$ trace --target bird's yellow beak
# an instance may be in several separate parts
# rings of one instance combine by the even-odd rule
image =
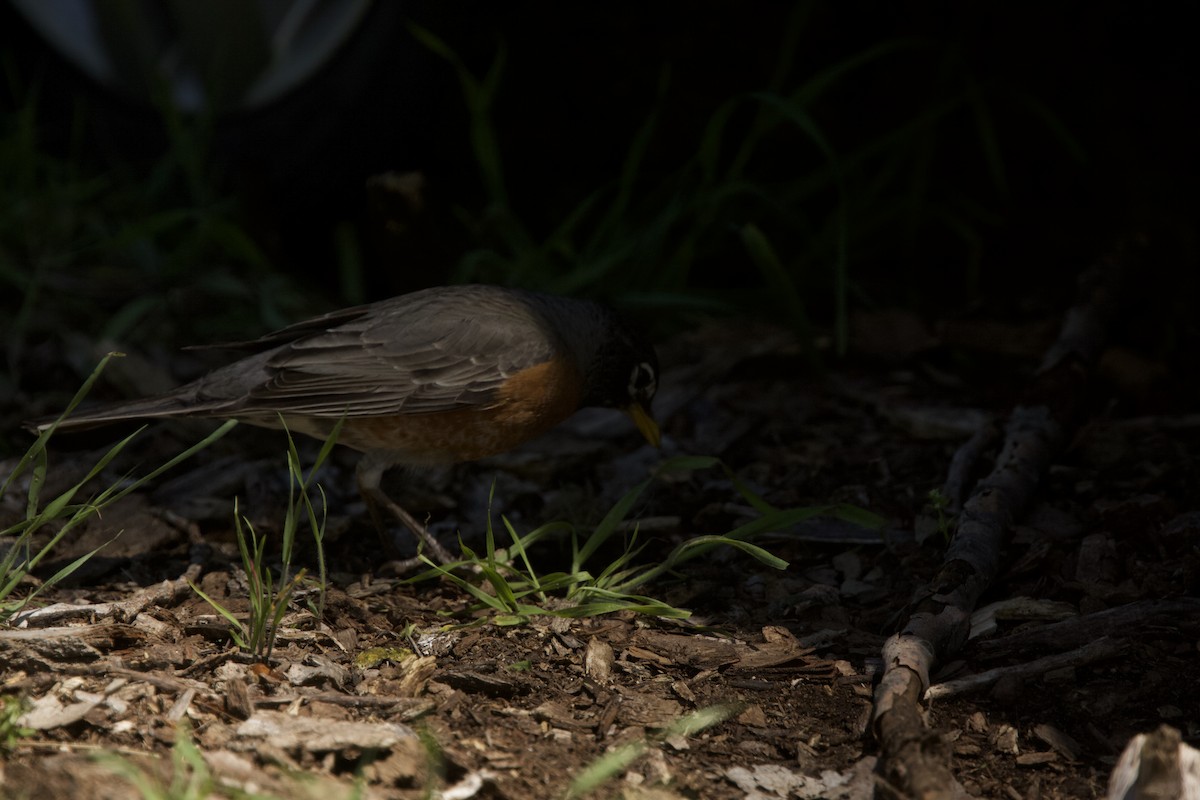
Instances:
[[[646,407],[640,403],[636,403],[622,409],[633,421],[637,428],[649,443],[656,448],[661,447],[661,430]]]

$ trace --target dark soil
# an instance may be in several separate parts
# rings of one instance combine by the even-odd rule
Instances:
[[[501,625],[448,580],[408,582],[381,574],[385,551],[354,494],[351,455],[342,453],[320,479],[330,494],[328,607],[320,621],[302,607],[315,593],[306,584],[268,661],[258,664],[231,645],[226,624],[180,577],[187,574],[214,599],[241,612],[247,592],[231,528],[234,495],[259,532],[277,533],[286,496],[282,434],[240,428],[150,493],[131,496],[60,547],[40,578],[99,544],[109,543],[71,578],[37,599],[51,607],[0,637],[2,692],[30,702],[32,734],[9,742],[0,765],[0,794],[14,798],[139,798],[120,770],[134,766],[167,782],[182,720],[219,784],[276,797],[559,797],[596,760],[629,744],[643,748],[596,796],[695,798],[870,797],[876,783],[870,704],[883,641],[906,617],[906,604],[939,566],[947,524],[929,503],[957,447],[993,414],[1001,417],[1037,360],[1040,343],[1014,355],[932,339],[901,361],[861,350],[853,366],[819,374],[782,332],[734,326],[696,331],[662,348],[667,371],[657,407],[667,435],[662,454],[640,445],[631,427],[598,413],[584,415],[518,453],[438,473],[393,476],[395,494],[454,546],[456,532],[480,551],[489,492],[498,533],[502,513],[522,532],[552,520],[569,520],[584,532],[666,455],[719,455],[741,480],[777,508],[851,503],[883,515],[885,528],[874,532],[822,516],[754,539],[790,564],[778,572],[730,548],[715,550],[640,592],[693,612],[681,621],[624,612],[580,619],[538,615]],[[1192,744],[1200,734],[1200,617],[1184,603],[1162,610],[1144,603],[1200,594],[1199,419],[1168,412],[1131,416],[1129,387],[1160,390],[1167,379],[1154,363],[1117,353],[1095,388],[1097,412],[1053,469],[1034,509],[1012,529],[1003,576],[984,602],[1029,598],[1022,611],[1009,604],[932,679],[935,683],[996,669],[997,680],[928,704],[928,720],[964,788],[977,797],[1082,798],[1103,796],[1110,770],[1129,737],[1169,722]],[[729,531],[757,516],[723,471],[712,469],[663,476],[638,502],[638,563],[653,563],[688,537]],[[1045,625],[1117,608],[1134,609],[1128,622],[1103,630],[1115,644],[1099,658],[1019,676],[1015,667],[1088,644],[1065,636],[1037,638]],[[131,458],[151,465],[194,438],[192,429],[160,426],[147,433]],[[98,454],[89,450],[56,454],[46,492],[66,483]],[[530,553],[542,574],[565,566],[569,540],[542,540]],[[722,721],[689,733],[676,726],[690,711],[724,708]],[[23,495],[13,490],[4,499],[5,525],[23,513]],[[297,564],[316,570],[315,550],[305,538]],[[597,573],[621,551],[601,551],[588,567]],[[102,480],[115,481],[131,463],[109,468]]]

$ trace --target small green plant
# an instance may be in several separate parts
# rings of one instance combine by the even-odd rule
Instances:
[[[718,459],[710,457],[677,457],[664,462],[652,477],[634,487],[616,503],[581,545],[575,528],[564,522],[548,523],[523,536],[502,516],[511,543],[506,554],[497,551],[490,513],[485,530],[485,551],[482,556],[462,544],[463,560],[452,565],[438,565],[426,559],[432,569],[411,579],[416,581],[438,576],[452,582],[478,601],[471,611],[491,609],[490,622],[500,625],[522,624],[535,615],[582,617],[624,611],[669,618],[685,618],[691,613],[635,591],[649,582],[720,546],[732,547],[775,569],[786,569],[788,563],[748,540],[758,535],[790,526],[815,516],[833,516],[875,529],[881,528],[884,520],[869,512],[847,504],[786,509],[777,509],[755,493]],[[658,564],[638,564],[636,559],[642,548],[637,543],[636,530],[621,555],[595,575],[587,567],[594,554],[621,529],[638,499],[657,477],[670,472],[699,470],[717,467],[724,469],[739,493],[761,516],[724,534],[697,536],[679,544]],[[527,552],[538,540],[558,532],[571,535],[572,559],[569,571],[538,575]],[[483,577],[491,591],[487,591],[454,570],[463,567]]]
[[[267,560],[267,535],[257,535],[248,518],[241,514],[236,499],[234,511],[235,532],[243,568],[248,580],[249,618],[244,621],[193,583],[193,590],[231,624],[230,634],[238,646],[263,662],[270,659],[280,624],[298,588],[305,578],[306,569],[292,575],[295,539],[301,520],[307,519],[314,539],[319,565],[317,602],[309,608],[318,619],[323,615],[327,584],[323,545],[326,520],[326,502],[324,490],[317,484],[321,497],[321,509],[319,515],[309,495],[315,476],[331,452],[341,427],[340,420],[321,449],[313,466],[305,476],[294,440],[284,423],[288,443],[289,497],[282,533],[280,558],[281,562],[280,576],[277,583]]]
[[[323,487],[314,483],[315,477],[333,450],[344,422],[344,417],[338,421],[325,441],[308,473],[304,474],[295,442],[281,415],[280,420],[286,433],[288,445],[289,499],[283,530],[282,545],[282,558],[284,569],[280,583],[287,583],[293,556],[295,537],[299,525],[301,509],[308,522],[310,531],[313,537],[318,564],[318,583],[317,602],[309,606],[317,619],[323,618],[328,584],[327,569],[323,548],[327,517],[327,500]],[[319,493],[321,506],[319,517],[311,498],[311,489],[314,485]]]
[[[950,506],[950,499],[935,487],[929,491],[927,506],[933,513],[935,520],[935,529],[947,543],[950,540],[955,517],[947,512]]]
[[[72,503],[77,495],[121,452],[139,435],[142,429],[134,432],[109,449],[77,483],[43,505],[41,494],[48,472],[47,444],[60,423],[78,406],[115,353],[110,353],[104,357],[89,376],[58,419],[44,429],[0,487],[0,497],[4,496],[18,478],[28,472],[25,518],[0,532],[6,547],[0,562],[0,621],[8,620],[39,594],[49,589],[73,573],[96,553],[99,548],[83,555],[68,564],[27,594],[16,598],[16,591],[27,575],[56,548],[71,531],[107,507],[208,446],[227,433],[237,422],[226,423],[204,439],[140,478],[114,483],[83,503]],[[61,523],[57,531],[35,550],[33,543],[36,534],[51,523]]]
[[[216,611],[231,624],[230,634],[237,646],[264,662],[270,659],[280,624],[287,610],[297,587],[304,578],[305,570],[301,570],[289,580],[280,579],[277,589],[266,555],[267,536],[257,534],[248,519],[241,515],[235,499],[235,533],[248,586],[249,619],[245,621],[193,583],[190,587]]]
[[[19,724],[19,720],[28,708],[28,702],[22,697],[14,695],[0,695],[0,753],[11,752],[20,740],[33,735],[34,731]]]

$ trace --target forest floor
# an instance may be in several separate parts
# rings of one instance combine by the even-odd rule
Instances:
[[[328,576],[324,615],[315,618],[317,552],[302,532],[294,564],[309,569],[264,664],[232,645],[228,624],[183,578],[238,614],[246,612],[247,583],[233,531],[234,499],[276,556],[288,482],[283,434],[240,427],[147,491],[131,494],[64,540],[35,574],[43,580],[85,552],[104,548],[0,632],[4,738],[0,739],[0,796],[7,798],[277,797],[282,798],[561,798],[607,755],[619,763],[593,796],[636,798],[861,798],[878,787],[871,710],[883,642],[903,622],[915,592],[937,571],[952,519],[932,499],[962,441],[1008,411],[1057,326],[1054,320],[928,329],[903,315],[868,320],[849,364],[821,372],[780,330],[742,325],[703,328],[663,346],[664,374],[656,409],[666,435],[662,452],[643,444],[623,418],[589,411],[515,453],[438,472],[389,475],[393,494],[454,549],[458,537],[481,553],[489,504],[499,547],[510,543],[501,516],[523,534],[549,521],[570,521],[581,537],[666,458],[715,455],[725,466],[676,470],[654,478],[626,518],[639,524],[631,563],[653,565],[693,536],[728,533],[757,518],[747,487],[777,509],[853,504],[885,520],[876,530],[824,515],[759,533],[752,541],[789,564],[778,570],[733,547],[717,547],[636,591],[691,614],[675,619],[629,611],[574,617],[562,592],[527,601],[551,613],[498,614],[445,576],[411,581],[380,568],[387,555],[354,489],[353,454],[337,451],[319,478],[330,502],[324,553]],[[1127,352],[1106,355],[1091,419],[1051,470],[1033,508],[1012,530],[1000,579],[986,594],[970,640],[931,678],[934,684],[998,669],[995,679],[928,703],[927,717],[969,795],[992,798],[1103,797],[1110,772],[1129,737],[1170,723],[1193,743],[1200,735],[1200,617],[1192,599],[1200,596],[1200,420],[1193,416],[1127,416],[1104,399],[1120,391],[1160,390],[1166,378]],[[152,427],[101,475],[97,486],[163,461],[199,436],[190,424]],[[1088,643],[1037,635],[1047,624],[1091,615],[1107,637],[1104,651],[1044,671],[1021,666]],[[116,434],[92,434],[84,450],[53,451],[45,498],[82,476]],[[541,539],[527,554],[540,575],[568,568],[572,541],[566,532]],[[595,575],[628,551],[631,523],[584,565]],[[21,487],[11,487],[0,508],[4,527],[26,512]],[[139,779],[179,792],[157,795],[136,787]],[[459,571],[465,581],[485,587],[481,575]]]

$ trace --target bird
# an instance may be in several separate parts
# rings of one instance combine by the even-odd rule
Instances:
[[[286,428],[324,441],[340,422],[337,442],[363,453],[356,472],[359,488],[373,516],[384,507],[445,564],[450,554],[416,519],[381,490],[382,475],[394,466],[423,467],[470,461],[504,452],[540,435],[584,407],[611,407],[626,412],[645,439],[657,448],[662,436],[650,408],[658,386],[659,366],[654,346],[639,328],[608,307],[595,302],[512,288],[478,284],[434,287],[321,315],[246,342],[221,345],[250,353],[176,389],[147,398],[76,411],[64,418],[30,423],[32,430],[72,431],[129,420],[192,417],[227,418],[266,428]]]

